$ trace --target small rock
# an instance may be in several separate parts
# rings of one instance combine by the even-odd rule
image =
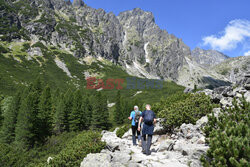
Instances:
[[[197,144],[205,144],[205,137],[203,135],[197,142]]]
[[[247,84],[244,86],[246,90],[250,90],[250,84]]]

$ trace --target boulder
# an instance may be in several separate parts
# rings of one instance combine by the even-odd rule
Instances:
[[[206,125],[208,121],[208,117],[206,116],[203,117],[196,121],[196,126],[201,129],[202,128]]]
[[[91,154],[93,153],[89,154],[88,154],[81,163],[80,167],[94,167],[92,166],[99,167],[111,167],[111,156],[110,154],[102,153]]]
[[[231,107],[232,105],[233,98],[229,97],[223,97],[220,101],[220,102],[223,108],[224,107]]]
[[[159,145],[157,151],[158,152],[168,151],[172,150],[175,143],[175,140],[167,139],[169,140],[162,141]]]
[[[131,128],[125,133],[124,134],[122,137],[123,139],[126,138],[133,136],[132,135],[132,129]]]
[[[244,87],[246,90],[250,90],[250,84],[245,84]]]
[[[247,91],[244,95],[245,98],[247,102],[250,102],[250,91]]]
[[[131,155],[126,152],[115,152],[113,153],[112,154],[112,162],[119,162],[124,164],[129,162],[131,158]]]
[[[164,119],[160,118],[158,118],[154,128],[154,133],[155,135],[159,135],[166,134],[166,130],[162,124],[164,121]]]

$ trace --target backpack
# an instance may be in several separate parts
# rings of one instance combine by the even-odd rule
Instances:
[[[149,110],[147,111],[145,111],[144,119],[144,123],[148,125],[152,125],[154,120],[154,115],[153,111]]]
[[[135,111],[135,118],[134,119],[136,123],[139,122],[140,116],[141,116],[141,112],[139,111]]]

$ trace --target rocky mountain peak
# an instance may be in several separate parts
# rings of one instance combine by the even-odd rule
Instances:
[[[197,47],[197,48],[194,49],[191,54],[194,61],[196,61],[198,64],[206,66],[213,66],[220,63],[229,58],[229,57],[218,51],[214,50],[205,50]]]
[[[148,24],[151,23],[155,23],[154,14],[153,16],[152,12],[148,12],[143,10],[139,8],[134,8],[133,10],[122,12],[118,15],[118,18],[122,21],[131,20],[129,19],[134,19],[139,20],[137,21],[142,20],[148,23]]]
[[[71,1],[69,0],[65,0],[65,1],[67,5],[71,5]]]
[[[73,3],[74,8],[75,7],[79,7],[84,6],[84,2],[81,0],[74,0]]]

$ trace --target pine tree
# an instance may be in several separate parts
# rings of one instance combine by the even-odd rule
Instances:
[[[19,90],[14,97],[11,103],[9,108],[6,111],[4,115],[3,125],[2,127],[1,134],[1,138],[2,142],[7,143],[12,143],[15,139],[15,128],[17,120],[17,116],[21,105],[21,93]]]
[[[109,119],[108,121],[109,115],[107,107],[107,101],[106,97],[101,94],[101,92],[98,92],[96,96],[96,99],[93,105],[92,123],[92,128],[95,129],[107,129],[109,125]]]
[[[38,115],[37,115],[39,123],[39,137],[41,142],[44,142],[45,138],[51,135],[52,131],[52,102],[50,89],[47,85],[43,91],[41,97],[40,96],[39,108]]]
[[[1,130],[3,119],[4,119],[3,116],[2,108],[1,103],[1,99],[0,102],[0,128]]]
[[[66,104],[64,102],[63,95],[60,95],[58,98],[57,103],[55,107],[55,113],[53,118],[54,132],[57,134],[59,134],[65,131],[65,121],[64,123],[65,116],[64,109],[65,111],[65,106]]]
[[[38,139],[38,127],[37,129],[38,121],[37,117],[38,112],[37,107],[39,97],[37,93],[35,92],[30,92],[27,97],[22,100],[22,102],[20,110],[18,114],[17,121],[17,123],[15,131],[15,141],[18,147],[19,146],[21,148],[32,148],[35,144]]]
[[[83,113],[84,111],[82,109],[82,100],[83,102],[81,94],[79,90],[78,90],[74,93],[73,104],[72,111],[69,116],[70,130],[72,131],[76,131],[83,130],[84,124],[83,126],[84,122],[82,120],[83,116],[84,118],[84,113]]]
[[[71,90],[69,90],[63,95],[58,96],[58,94],[54,95],[59,97],[57,101],[56,107],[55,108],[56,110],[53,118],[54,130],[56,134],[59,134],[65,131],[69,131],[69,116],[71,112],[72,108],[72,94]]]
[[[250,151],[249,142],[249,133],[250,135],[249,125],[250,103],[247,103],[244,97],[239,105],[235,99],[233,102],[233,107],[228,109],[222,110],[219,116],[215,118],[214,114],[208,117],[208,123],[204,128],[209,146],[209,148],[206,154],[206,159],[204,156],[200,159],[203,163],[203,166],[227,166],[231,167],[238,166],[249,166],[249,149]]]
[[[123,109],[121,100],[121,96],[120,91],[118,91],[116,97],[116,102],[114,114],[114,122],[118,125],[124,124],[123,123]]]
[[[84,124],[84,129],[89,129],[91,125],[92,113],[92,107],[90,103],[90,101],[88,97],[89,96],[85,96],[83,100],[82,109],[82,110],[84,114],[82,114],[83,118],[82,116],[82,121]]]

